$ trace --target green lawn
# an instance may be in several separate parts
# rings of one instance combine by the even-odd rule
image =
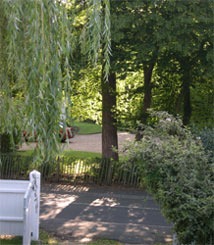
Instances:
[[[63,241],[58,238],[55,238],[54,235],[43,230],[40,230],[40,234],[39,241],[37,242],[34,241],[30,244],[34,245],[38,245],[41,244],[45,245],[46,244],[53,244],[57,245],[64,244],[70,244],[74,243],[70,241]],[[85,243],[77,243],[80,245],[118,245],[122,245],[124,244],[117,241],[100,239],[99,240]],[[14,237],[3,239],[2,240],[0,235],[0,244],[3,245],[18,245],[22,244],[22,238],[20,237]],[[156,243],[153,245],[162,245],[167,244],[165,243]],[[172,245],[172,243],[166,243],[169,245]]]
[[[93,123],[83,122],[73,121],[71,125],[71,126],[75,126],[79,127],[80,130],[79,131],[77,134],[88,134],[101,133],[102,131],[102,127],[99,125]]]
[[[0,235],[0,244],[3,245],[18,245],[22,244],[22,238],[18,237],[12,237],[8,238],[10,237],[4,239],[4,238],[2,239]]]
[[[47,244],[53,244],[57,245],[64,244],[72,244],[72,242],[67,241],[63,241],[58,238],[55,238],[53,233],[49,233],[43,230],[40,230],[40,235],[39,240],[38,242],[32,241],[31,243],[32,245]],[[0,244],[3,245],[18,245],[22,244],[22,237],[7,236],[7,238],[0,236]],[[99,240],[82,244],[83,245],[85,244],[90,245],[122,245],[122,243],[115,241],[109,240],[105,240],[101,239]],[[80,245],[81,245],[81,243],[77,243]]]
[[[101,153],[89,152],[79,151],[67,150],[69,151],[64,151],[63,156],[70,157],[76,159],[81,159],[92,158],[101,157]],[[33,150],[29,150],[25,151],[18,151],[10,154],[13,154],[18,155],[16,154],[23,156],[29,156],[29,157],[33,154]]]
[[[39,240],[38,242],[32,241],[31,243],[32,245],[47,244],[60,244],[59,241],[54,238],[53,235],[50,234],[43,230],[40,230]],[[22,237],[7,236],[6,239],[3,235],[3,239],[1,235],[0,238],[0,244],[3,245],[18,245],[22,244]]]
[[[77,159],[83,159],[90,158],[101,157],[101,153],[90,152],[78,151],[68,150],[70,151],[64,151],[64,154],[62,155],[69,157]]]
[[[24,151],[18,151],[10,153],[12,155],[18,155],[28,157],[32,156],[33,152],[33,150],[26,150]]]

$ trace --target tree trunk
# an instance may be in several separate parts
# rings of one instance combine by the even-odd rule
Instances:
[[[112,159],[116,161],[118,161],[118,153],[113,150],[113,148],[119,149],[118,148],[118,143],[117,130],[115,113],[116,105],[116,74],[114,73],[110,73],[108,77],[108,81],[105,81],[104,76],[103,74],[102,77],[102,158]]]
[[[191,100],[190,89],[190,77],[188,73],[187,72],[184,76],[183,85],[183,94],[184,102],[183,119],[183,123],[184,125],[188,125],[189,124],[192,112]]]
[[[181,109],[181,107],[183,99],[184,94],[183,87],[182,85],[182,88],[180,92],[176,101],[175,112],[175,116],[180,113]]]
[[[144,124],[147,124],[148,112],[149,107],[150,109],[152,98],[152,74],[155,63],[153,63],[149,65],[145,65],[143,69],[144,73],[144,97],[142,105],[141,110],[140,122]],[[136,134],[136,140],[140,140],[142,137],[141,131]]]

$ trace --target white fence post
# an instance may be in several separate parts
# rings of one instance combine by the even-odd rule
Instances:
[[[30,173],[30,182],[32,183],[33,187],[33,200],[32,205],[33,203],[32,212],[32,237],[31,239],[35,241],[39,240],[39,224],[40,206],[40,190],[41,174],[37,171],[35,170]]]
[[[33,211],[32,213],[33,201],[33,194],[32,187],[33,187],[31,182],[29,182],[29,184],[25,193],[24,198],[24,208],[23,206],[24,215],[23,232],[23,236],[22,245],[29,245],[31,244],[32,228],[32,217]]]
[[[34,170],[30,174],[30,181],[8,180],[0,180],[0,235],[8,235],[23,236],[23,245],[30,245],[31,240],[39,240],[39,220],[40,198],[40,173]]]

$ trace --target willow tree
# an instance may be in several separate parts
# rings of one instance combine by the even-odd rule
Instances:
[[[72,38],[73,34],[72,30],[75,20],[75,16],[72,11],[72,1],[32,0],[28,1],[22,0],[9,1],[3,0],[0,3],[0,106],[0,134],[7,132],[10,135],[19,128],[27,128],[31,133],[35,130],[38,137],[38,145],[37,149],[41,160],[48,159],[58,153],[60,148],[58,143],[59,141],[58,131],[60,116],[65,98],[69,96],[69,92],[71,80],[72,66],[69,61],[75,47],[72,42]],[[90,17],[90,21],[86,29],[90,30],[90,36],[85,43],[87,49],[93,61],[96,62],[97,52],[99,51],[101,40],[105,43],[104,50],[106,62],[105,73],[107,77],[109,66],[110,38],[109,19],[109,13],[104,15],[106,25],[101,26],[97,18],[100,14],[97,6],[101,4],[101,0],[90,0],[88,3],[88,14]],[[109,0],[104,0],[103,3],[108,10],[109,8]]]

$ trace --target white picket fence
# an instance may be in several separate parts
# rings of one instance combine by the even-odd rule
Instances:
[[[0,180],[0,235],[6,235],[23,236],[23,245],[29,245],[31,242],[31,240],[36,240],[35,241],[39,239],[39,219],[40,197],[40,173],[34,170],[30,174],[30,181],[8,180]]]

